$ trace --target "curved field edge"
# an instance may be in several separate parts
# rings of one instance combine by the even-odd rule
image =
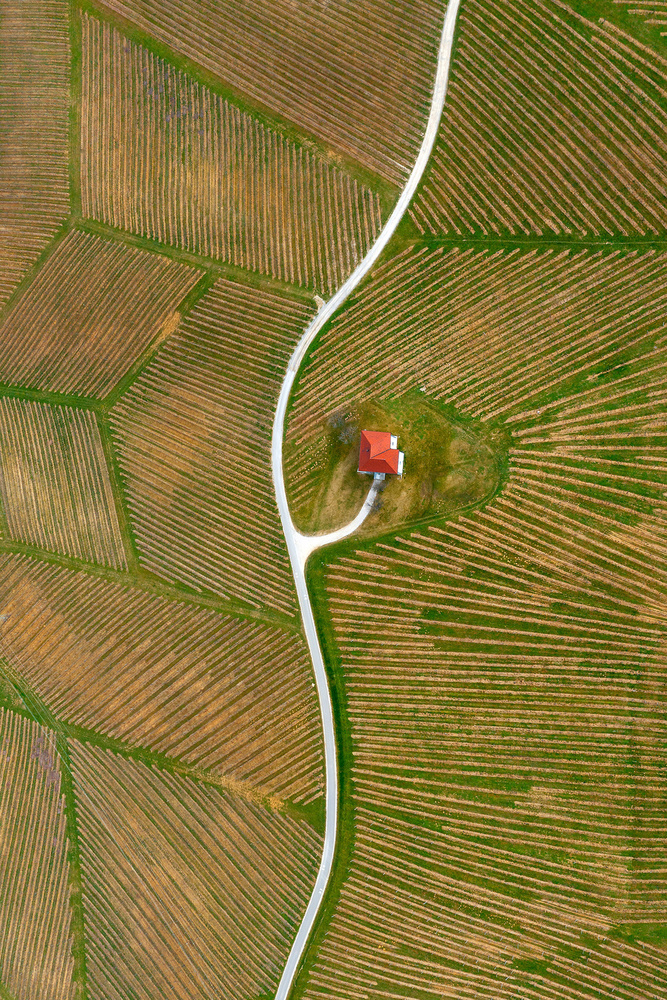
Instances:
[[[354,848],[354,798],[352,792],[352,741],[342,660],[337,644],[325,591],[324,576],[330,559],[353,546],[354,542],[346,540],[326,549],[315,552],[307,562],[306,580],[329,686],[335,724],[338,777],[338,828],[331,874],[290,992],[290,1000],[301,1000],[307,989],[310,970],[336,909],[343,886],[347,878]]]
[[[301,1000],[306,994],[311,969],[328,930],[349,873],[354,850],[355,834],[355,802],[352,773],[353,755],[352,729],[343,661],[332,620],[330,603],[326,590],[326,576],[330,567],[343,557],[371,549],[383,541],[396,540],[396,527],[362,538],[356,535],[314,552],[309,559],[306,568],[306,580],[328,680],[334,715],[338,769],[338,830],[331,876],[291,989],[290,1000]],[[455,511],[451,516],[435,515],[404,526],[406,530],[450,522],[468,509]],[[481,509],[501,491],[507,468],[492,494],[470,505],[470,509]]]

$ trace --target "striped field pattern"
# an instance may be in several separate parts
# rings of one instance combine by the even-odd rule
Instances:
[[[280,114],[392,182],[401,183],[412,166],[425,126],[444,11],[442,0],[374,0],[351,4],[345,0],[318,0],[295,3],[290,0],[159,0],[107,0],[106,7],[126,17],[157,39],[210,70],[233,87]]]
[[[111,484],[95,416],[92,412],[19,399],[3,397],[0,401],[0,489],[9,538],[68,556],[117,568],[125,567],[126,562]]]
[[[609,556],[609,526],[602,522],[588,530],[566,513],[537,502],[527,486],[517,486],[484,514],[465,518],[446,530],[433,528],[337,561],[328,575],[328,593],[346,679],[354,745],[355,845],[351,873],[310,979],[306,997],[528,997],[620,997],[635,1000],[667,997],[664,949],[651,940],[652,926],[664,924],[667,895],[667,846],[664,838],[666,709],[664,597],[667,577],[630,554],[645,547],[652,525],[624,532],[614,554]],[[622,929],[635,924],[635,942]]]
[[[320,157],[280,136],[108,25],[83,14],[84,70],[81,139],[83,214],[122,229],[294,283],[331,293],[354,268],[375,238],[381,224],[379,197]]]
[[[292,577],[273,494],[270,469],[270,440],[273,411],[288,358],[312,312],[310,306],[220,278],[202,298],[128,392],[114,408],[111,415],[142,564],[160,576],[253,605],[293,614],[294,604]]]
[[[307,419],[355,395],[397,393],[420,386],[467,417],[485,420],[511,431],[509,474],[501,494],[479,510],[336,557],[326,572],[328,606],[340,654],[352,729],[355,842],[349,876],[309,979],[306,998],[487,997],[667,998],[664,941],[667,907],[666,762],[667,528],[665,257],[657,252],[476,252],[410,250],[381,269],[319,347],[301,383],[292,426],[307,447]],[[373,359],[365,372],[358,359]]]
[[[583,386],[588,394],[569,404],[574,415],[585,399],[594,398],[598,407],[619,365],[635,355],[658,366],[664,351],[662,329],[667,301],[667,257],[657,251],[590,253],[583,251],[474,251],[410,248],[379,269],[356,300],[355,307],[334,322],[322,343],[315,348],[298,386],[288,432],[289,442],[298,445],[287,472],[295,498],[311,496],[317,488],[318,465],[303,458],[315,444],[321,419],[333,409],[373,396],[397,395],[410,388],[420,388],[470,417],[499,421],[539,420],[557,404],[545,404],[568,386]],[[608,424],[600,425],[599,446],[603,445],[606,426],[616,428],[612,410]],[[659,407],[660,390],[655,388],[652,396]],[[615,366],[609,360],[619,353]]]
[[[15,1000],[73,1000],[76,992],[72,979],[73,965],[71,950],[66,824],[58,758],[52,742],[53,735],[35,723],[0,708],[0,904],[0,980]]]
[[[87,966],[91,997],[107,1000],[156,1000],[208,1000],[213,997],[254,997],[272,994],[314,881],[320,840],[308,825],[216,789],[93,748],[74,744],[72,752],[76,794],[80,805],[81,848],[86,922]]]
[[[4,650],[16,670],[62,720],[126,741],[130,746],[146,747],[253,787],[259,793],[308,803],[322,793],[322,742],[318,705],[313,688],[310,662],[301,637],[263,623],[233,617],[144,593],[129,585],[121,585],[51,566],[29,558],[5,554],[0,557],[0,613],[8,616],[2,627]]]
[[[5,0],[0,23],[0,140],[4,154],[0,158],[0,303],[5,302],[20,279],[32,265],[69,213],[68,131],[69,127],[69,6],[66,0]]]
[[[667,61],[607,21],[589,22],[559,0],[464,0],[458,29],[460,33],[442,127],[424,186],[411,213],[421,233],[573,235],[664,235],[667,228]]]
[[[24,294],[15,301],[0,323],[0,382],[91,396],[104,396],[163,328],[173,329],[180,318],[175,307],[201,276],[200,272],[162,256],[148,253],[74,230],[60,243]]]

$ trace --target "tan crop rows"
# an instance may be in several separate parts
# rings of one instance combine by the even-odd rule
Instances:
[[[88,746],[74,745],[72,751],[75,785],[80,805],[81,850],[86,927],[88,980],[93,994],[114,1000],[139,999],[199,1000],[203,997],[250,997],[273,992],[315,878],[320,848],[319,839],[308,825],[201,784],[182,779]]]
[[[265,0],[197,0],[193,3],[177,0],[108,0],[106,6],[137,24],[154,37],[218,75],[224,81],[292,121],[389,180],[400,184],[413,164],[426,121],[444,9],[442,0],[376,0],[371,4],[350,4],[342,0],[299,5],[298,12],[289,0],[270,3]]]
[[[13,303],[0,324],[0,381],[79,395],[105,395],[166,324],[175,326],[179,317],[175,310],[181,299],[200,277],[200,272],[156,254],[151,254],[75,230],[61,242],[24,294]]]
[[[84,65],[82,120],[82,208],[85,215],[117,227],[288,281],[332,293],[362,258],[381,227],[379,196],[322,158],[293,144],[106,24],[83,15]]]
[[[413,208],[412,217],[422,232],[500,234],[664,234],[667,228],[667,114],[664,101],[667,91],[667,61],[609,23],[588,21],[557,0],[469,0],[462,6],[459,43],[441,132],[425,185]]]
[[[126,562],[111,484],[98,428],[93,412],[12,398],[1,398],[0,403],[0,490],[10,538],[65,555],[118,568],[124,567]]]
[[[628,943],[610,931],[617,925],[661,923],[667,898],[667,846],[664,833],[667,686],[664,680],[665,622],[641,619],[641,606],[664,595],[667,579],[664,567],[631,566],[624,586],[624,552],[604,553],[609,531],[578,528],[558,506],[532,504],[527,489],[511,490],[494,505],[447,527],[418,532],[336,561],[328,574],[328,596],[346,681],[354,747],[355,849],[352,871],[311,978],[307,997],[408,996],[486,997],[539,995],[550,998],[616,996],[638,1000],[667,997],[667,971],[654,946]],[[624,544],[636,550],[642,535],[628,528]]]
[[[623,465],[625,475],[637,460],[627,439],[647,432],[663,397],[660,379],[667,346],[660,333],[667,302],[664,254],[653,251],[608,254],[566,251],[485,252],[409,249],[380,269],[359,296],[353,310],[336,320],[312,358],[299,384],[288,432],[290,441],[302,445],[294,453],[286,473],[300,496],[309,496],[317,489],[319,468],[306,460],[322,417],[335,408],[367,397],[397,394],[419,387],[472,417],[507,421],[512,427],[550,421],[547,433],[521,431],[537,450],[544,443],[544,433],[555,441],[541,458],[542,472],[567,462],[566,449],[577,451],[582,460],[596,450],[597,459],[584,479],[609,474],[602,461],[605,445]],[[598,416],[593,439],[580,448],[576,413],[585,406],[587,412],[605,405],[641,390],[647,378],[656,381],[645,406],[626,409],[621,400],[603,424]],[[618,350],[643,359],[613,393],[605,367]],[[545,403],[574,381],[583,383],[570,403]],[[641,461],[662,467],[659,440],[652,457]]]
[[[0,983],[17,998],[49,997],[55,1000],[69,1000],[77,994],[72,980],[73,964],[71,950],[66,824],[64,800],[61,795],[59,762],[52,743],[52,735],[35,723],[0,708],[0,904]]]
[[[262,623],[238,619],[150,595],[137,590],[12,555],[0,556],[0,610],[9,617],[2,627],[4,650],[26,681],[61,719],[127,741],[130,745],[147,747],[250,784],[261,794],[309,802],[322,793],[321,729],[309,660],[301,638]]]
[[[2,95],[0,114],[0,137],[4,146],[0,165],[0,304],[6,300],[22,276],[36,260],[69,212],[68,134],[69,122],[69,6],[66,0],[5,0],[0,25],[0,88]]]
[[[379,270],[316,350],[299,385],[289,434],[308,448],[311,421],[351,400],[421,388],[457,409],[461,419],[491,420],[511,431],[508,474],[501,493],[481,510],[338,557],[326,572],[328,603],[342,663],[352,730],[355,844],[349,877],[311,974],[305,997],[484,997],[667,998],[667,973],[653,925],[663,925],[667,894],[666,788],[667,688],[665,681],[667,554],[665,257],[657,252],[450,252],[409,249]]]
[[[163,577],[262,606],[293,614],[294,601],[292,579],[272,489],[270,469],[270,440],[273,412],[287,360],[310,315],[309,307],[277,295],[220,279],[198,304],[112,412],[142,564]]]

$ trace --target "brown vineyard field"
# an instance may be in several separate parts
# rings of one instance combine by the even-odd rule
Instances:
[[[253,787],[257,794],[308,803],[322,793],[322,748],[318,706],[310,679],[310,666],[302,638],[263,623],[241,619],[142,593],[129,583],[119,585],[26,558],[0,554],[0,611],[8,617],[1,627],[2,649],[25,681],[62,721],[169,756]]]
[[[86,396],[104,396],[165,327],[172,328],[179,322],[176,307],[201,276],[201,272],[159,255],[146,253],[96,236],[74,231],[61,242],[24,294],[15,300],[0,321],[0,382]]]
[[[0,89],[2,93],[0,112],[0,138],[4,152],[0,160],[0,304],[5,302],[19,281],[36,260],[69,213],[69,177],[68,154],[70,52],[68,31],[69,5],[65,0],[5,0],[0,23]]]
[[[33,722],[0,708],[0,903],[0,983],[16,998],[48,997],[54,1000],[74,1000],[76,990],[72,978],[73,965],[70,925],[66,824],[59,763],[49,732]]]
[[[126,560],[106,461],[95,416],[93,412],[3,396],[0,400],[0,488],[8,538],[43,549],[116,568],[125,567]]]
[[[288,357],[313,310],[307,304],[221,279],[205,294],[111,414],[142,564],[160,576],[222,595],[231,596],[258,608],[264,606],[286,614],[294,613],[293,583],[271,486],[270,443],[272,414]]]
[[[574,13],[571,5],[554,0],[465,0],[447,106],[425,184],[413,207],[412,218],[423,234],[538,235],[664,235],[667,230],[667,110],[666,59],[603,19],[598,24]]]
[[[304,910],[317,863],[318,838],[308,825],[201,783],[183,779],[96,748],[72,744],[74,786],[81,813],[80,832],[84,911],[86,915],[87,972],[92,995],[121,1000],[131,996],[141,1000],[200,1000],[204,997],[267,996],[275,987],[296,926]]]
[[[362,258],[381,225],[379,196],[322,158],[289,141],[106,24],[83,15],[83,84],[81,141],[83,215],[150,238],[330,294]]]
[[[417,157],[429,111],[446,0],[7,0],[0,13],[0,1000],[273,1000],[320,868],[326,823],[323,717],[272,481],[271,436],[280,387],[302,332],[372,247]],[[404,477],[386,480],[359,531],[310,555],[307,582],[330,687],[339,788],[333,870],[287,1000],[667,1000],[667,47],[662,0],[460,0],[447,99],[433,155],[405,217],[375,263],[307,349],[287,402],[283,464],[292,517],[302,532],[328,531],[353,519],[371,482],[356,471],[361,429],[390,430],[405,453]]]
[[[296,5],[287,0],[270,3],[265,0],[160,0],[107,0],[105,6],[136,24],[157,39],[211,71],[223,81],[327,142],[338,151],[397,184],[403,181],[415,157],[425,123],[444,8],[442,0],[375,0],[371,3],[350,4],[343,0],[321,0]]]
[[[364,544],[354,540],[310,571],[339,685],[344,684],[349,723],[350,804],[342,825],[348,832],[347,874],[298,995],[309,997],[489,997],[666,998],[667,850],[664,837],[667,625],[664,612],[667,485],[665,398],[665,254],[644,252],[470,252],[410,249],[380,269],[315,350],[299,385],[291,429],[305,439],[319,408],[383,392],[390,398],[413,385],[470,419],[486,421],[510,434],[508,474],[502,490],[479,509]],[[367,372],[358,361],[373,358]]]

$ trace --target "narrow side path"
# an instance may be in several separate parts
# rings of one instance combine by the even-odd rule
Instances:
[[[360,527],[372,510],[381,482],[374,480],[359,512],[353,520],[346,525],[333,531],[314,535],[305,535],[295,530],[296,544],[301,562],[304,567],[308,556],[318,548],[331,544],[351,535]]]
[[[338,819],[338,779],[335,734],[331,699],[325,668],[305,579],[305,567],[309,555],[318,548],[347,536],[357,529],[370,511],[374,497],[373,487],[360,513],[348,526],[325,535],[305,536],[296,530],[290,514],[283,474],[283,443],[286,408],[296,375],[306,353],[316,336],[375,264],[394,233],[418,187],[434,146],[446,96],[456,20],[461,0],[449,0],[443,26],[430,111],[422,144],[410,175],[392,212],[376,241],[358,266],[342,286],[323,306],[306,329],[292,355],[281,388],[273,424],[271,452],[272,470],[276,499],[291,563],[306,638],[312,660],[322,718],[325,756],[326,817],[323,853],[312,895],[288,957],[276,994],[276,1000],[286,1000],[316,918],[332,870]]]

